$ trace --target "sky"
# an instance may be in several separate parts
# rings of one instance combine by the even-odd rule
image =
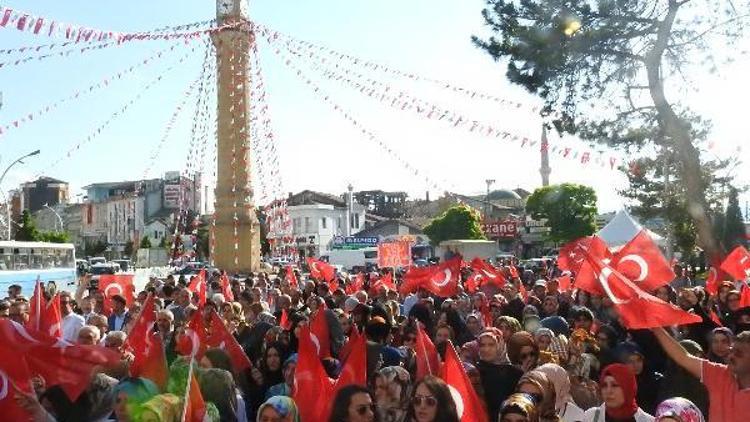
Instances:
[[[521,187],[530,191],[540,185],[538,148],[521,148],[519,144],[478,135],[389,107],[356,91],[341,82],[327,80],[304,62],[298,68],[394,153],[390,155],[356,129],[297,76],[263,40],[259,46],[279,160],[282,190],[290,193],[308,189],[340,194],[351,184],[355,190],[380,189],[406,191],[412,198],[422,198],[429,189],[432,197],[446,190],[468,194],[484,193],[487,179],[494,179],[493,189]],[[203,61],[203,43],[180,43],[169,53],[100,90],[65,103],[57,109],[0,137],[0,168],[27,152],[40,148],[41,154],[12,169],[0,187],[4,192],[40,174],[68,181],[76,197],[85,184],[155,177],[186,168],[196,97],[184,95],[189,85],[199,77]],[[317,0],[253,0],[250,6],[252,19],[291,36],[402,70],[533,106],[540,101],[504,80],[505,67],[471,44],[470,35],[488,35],[481,16],[484,0],[385,0],[373,1]],[[3,95],[0,121],[3,125],[141,61],[174,44],[157,41],[146,41],[0,68],[0,89]],[[122,32],[133,32],[212,19],[216,13],[213,1],[179,0],[113,2],[65,1],[3,1],[2,5],[54,20]],[[746,162],[750,159],[750,146],[737,152],[736,147],[747,142],[745,99],[750,96],[746,57],[712,75],[700,75],[694,91],[674,93],[713,121],[714,152],[719,156],[737,155]],[[359,69],[368,76],[376,77],[396,89],[408,90],[429,101],[519,135],[539,139],[542,123],[529,108],[511,109],[490,101],[467,99],[434,86]],[[597,191],[600,211],[615,211],[625,204],[616,191],[626,187],[626,177],[617,171],[552,156],[551,183],[572,182],[590,185]],[[0,28],[0,49],[57,42],[49,38]],[[190,165],[206,168],[206,183],[212,183],[211,144],[202,163]],[[550,143],[561,146],[581,146],[580,142],[550,134]],[[104,129],[67,157],[66,152],[105,124]],[[736,171],[742,183],[750,183],[750,174],[741,168]],[[421,176],[417,176],[392,155],[407,161]],[[119,117],[110,116],[137,97]],[[173,113],[184,102],[172,125]],[[150,85],[161,74],[163,79]]]

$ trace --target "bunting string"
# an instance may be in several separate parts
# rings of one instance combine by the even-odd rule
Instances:
[[[140,89],[135,96],[128,100],[125,104],[106,119],[86,137],[77,143],[67,151],[67,153],[59,157],[42,171],[35,176],[35,179],[47,173],[58,165],[63,161],[69,158],[83,146],[89,143],[93,140],[105,129],[120,117],[135,103],[143,97],[143,95],[150,91],[152,87],[159,83],[177,67],[180,65],[195,51],[196,47],[194,46],[176,61],[178,62],[171,65],[162,72],[155,78],[151,80]]]
[[[280,50],[273,50],[280,55],[283,63],[303,82],[307,85],[326,103],[363,134],[365,138],[374,143],[403,166],[408,171],[416,177],[421,178],[429,188],[442,192],[451,191],[444,188],[430,177],[416,168],[407,160],[403,158],[381,140],[371,131],[364,126],[345,109],[331,99],[330,95],[324,91],[313,81],[304,74],[301,69],[294,64],[291,59],[287,59],[281,54]]]
[[[541,114],[541,107],[522,103],[479,91],[459,86],[452,83],[428,77],[420,76],[414,73],[404,71],[378,63],[360,58],[317,44],[304,40],[298,39],[253,21],[254,28],[262,34],[272,46],[281,41],[288,45],[293,46],[309,55],[322,54],[330,56],[335,67],[339,67],[338,61],[344,60],[355,65],[390,75],[400,77],[419,82],[427,82],[447,90],[475,99],[488,100],[504,106],[515,108],[525,108],[534,113]]]
[[[291,50],[286,50],[291,54],[297,57],[311,68],[320,72],[322,76],[332,81],[345,83],[355,90],[388,106],[395,109],[412,112],[427,119],[448,123],[454,127],[462,129],[488,137],[519,142],[522,147],[534,147],[538,141],[514,134],[491,124],[474,120],[457,112],[431,103],[413,96],[408,92],[396,89],[378,81],[368,78],[364,75],[350,70],[346,73],[341,73],[325,68],[323,64],[315,59],[307,60],[298,52]],[[617,166],[622,160],[614,156],[602,157],[602,153],[587,149],[557,145],[553,145],[548,151],[567,159],[576,160],[583,164],[594,163],[611,170],[619,170]]]
[[[34,52],[38,53],[44,50],[51,51],[60,48],[65,48],[69,46],[77,44],[75,41],[66,41],[57,43],[41,44],[30,45],[5,49],[0,49],[0,54],[10,55],[17,54],[21,54],[27,52]],[[216,23],[215,19],[176,26],[168,26],[140,32],[141,33],[150,34],[154,33],[187,31],[199,28],[206,25],[211,26]],[[88,41],[91,42],[100,42],[98,41]]]
[[[158,51],[152,55],[127,68],[106,77],[101,80],[82,89],[74,91],[72,94],[24,115],[0,127],[0,135],[4,135],[9,131],[16,129],[33,120],[37,119],[50,112],[56,110],[59,106],[109,86],[116,81],[121,79],[125,76],[129,75],[145,66],[151,64],[165,55],[172,52],[177,48],[176,44]]]

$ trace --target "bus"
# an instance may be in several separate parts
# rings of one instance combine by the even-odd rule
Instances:
[[[77,269],[75,255],[75,249],[74,244],[38,242],[8,241],[0,241],[0,288],[0,292],[6,292],[10,285],[16,284],[22,286],[22,294],[28,297],[32,295],[36,281],[39,280],[45,283],[52,281],[56,283],[59,290],[75,290],[77,278]]]

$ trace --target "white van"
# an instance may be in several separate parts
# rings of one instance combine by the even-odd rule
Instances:
[[[335,266],[340,266],[346,270],[350,270],[355,267],[365,267],[368,265],[377,265],[378,259],[377,248],[362,248],[364,249],[344,250],[331,250],[326,254],[321,256],[321,259],[327,260],[328,263]]]

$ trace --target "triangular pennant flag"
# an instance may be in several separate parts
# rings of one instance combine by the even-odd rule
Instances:
[[[287,331],[291,329],[291,321],[289,321],[289,317],[288,314],[287,309],[282,309],[282,311],[280,319],[280,324],[279,324],[282,329],[287,330]]]
[[[415,382],[417,382],[428,375],[436,375],[439,373],[440,365],[439,355],[434,344],[419,323],[417,323],[418,327],[415,348],[415,352],[417,363],[416,377]]]
[[[217,347],[226,351],[230,358],[234,371],[239,373],[253,366],[249,358],[236,339],[227,329],[216,312],[212,311],[211,314],[210,330],[211,334],[207,341],[208,347]]]
[[[321,359],[331,357],[330,348],[330,338],[329,329],[326,317],[326,307],[324,303],[319,306],[319,307],[310,324],[311,338],[315,345],[318,351],[318,353]]]

